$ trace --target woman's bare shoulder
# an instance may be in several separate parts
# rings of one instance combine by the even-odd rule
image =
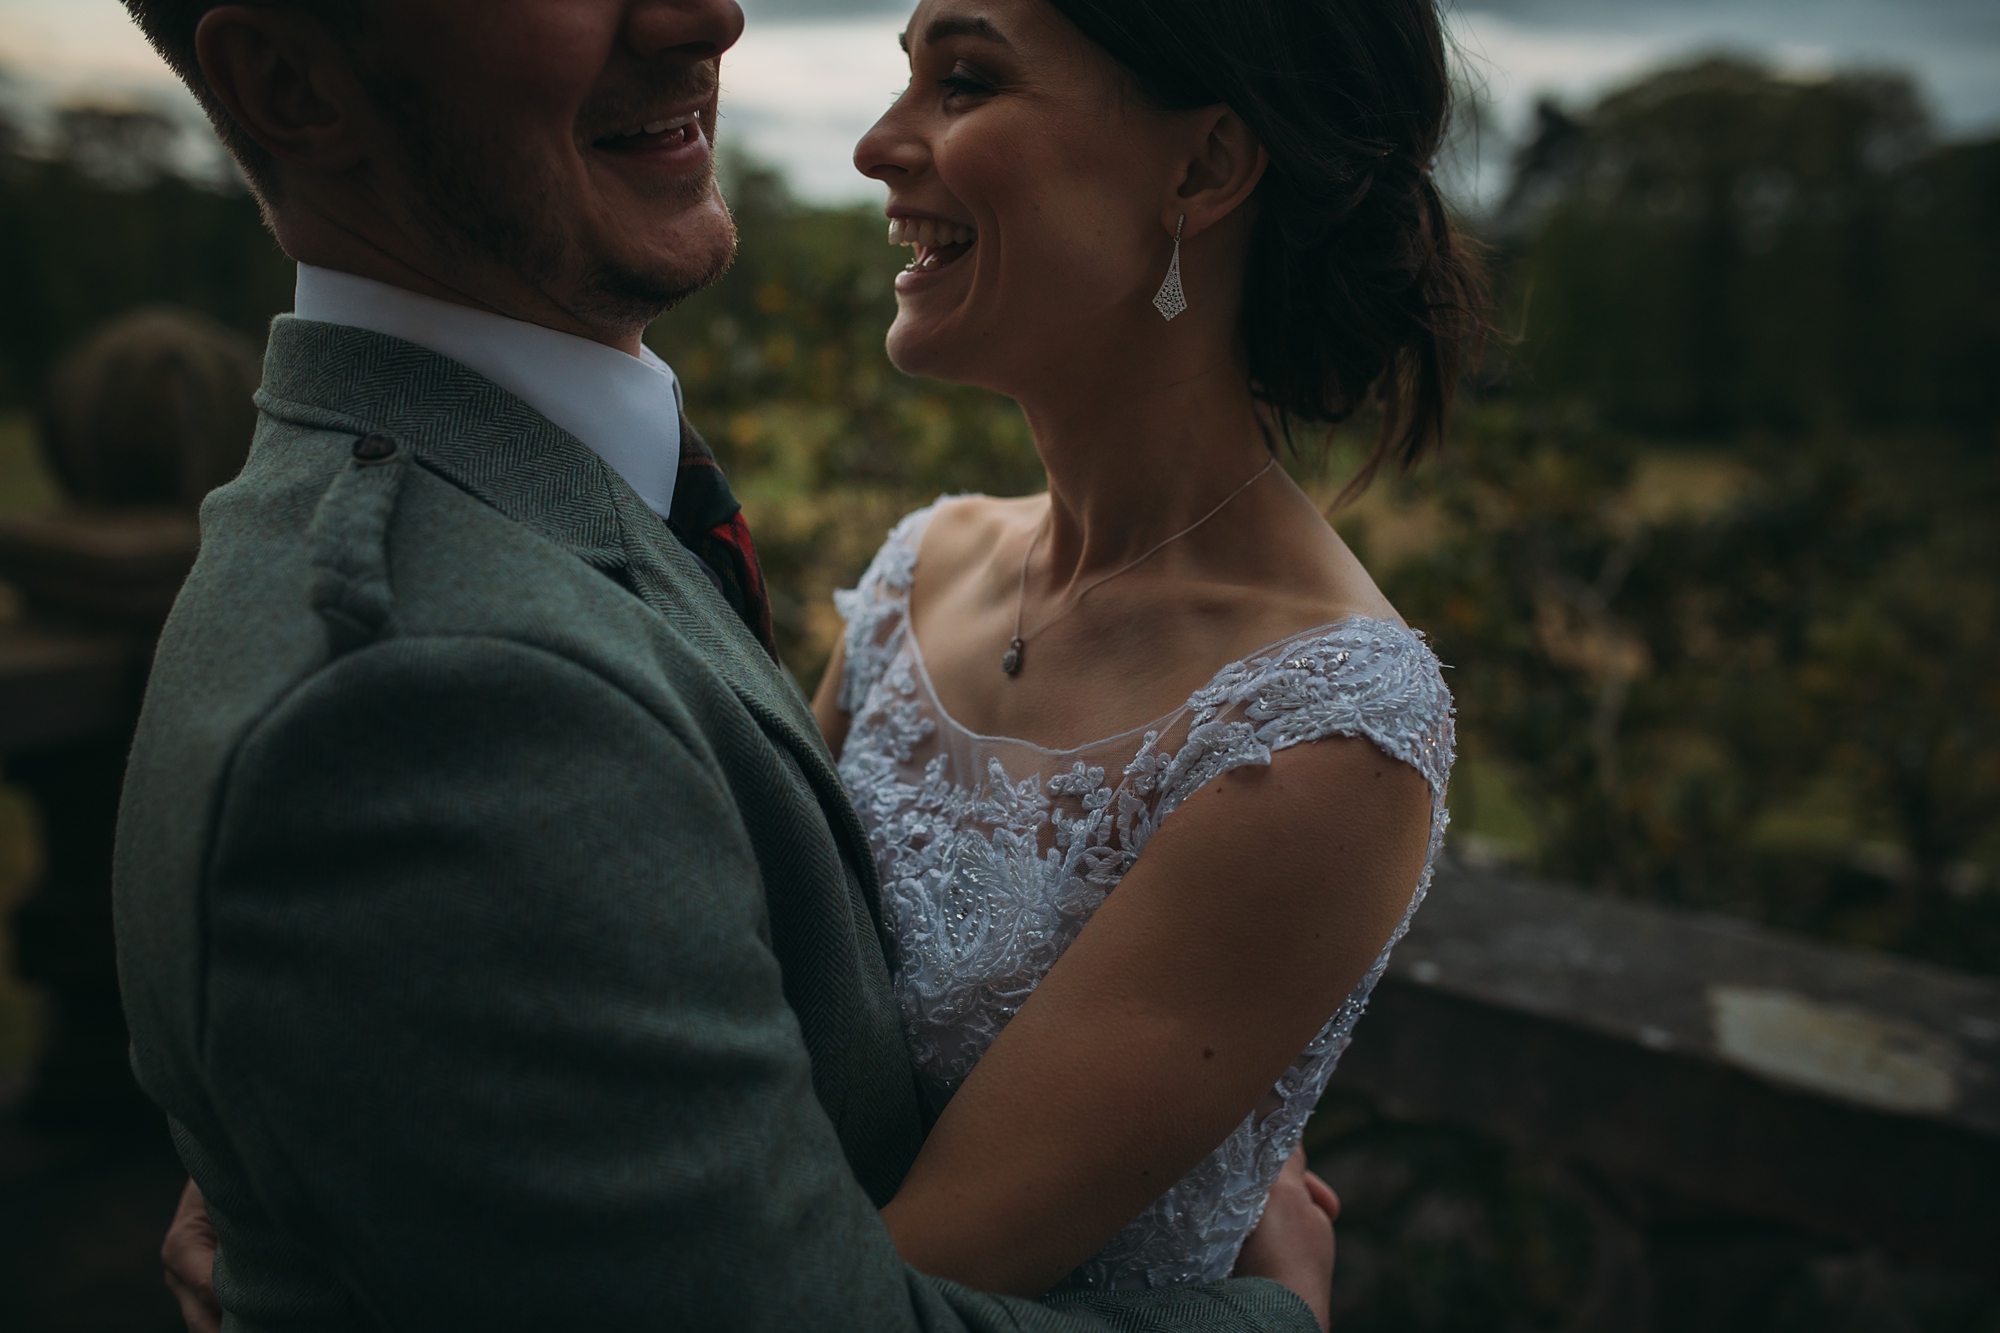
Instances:
[[[926,584],[948,583],[978,568],[995,550],[1034,526],[1047,511],[1047,496],[999,497],[976,494],[944,498],[937,503],[922,539],[919,571]]]
[[[1283,523],[1270,525],[1251,569],[1228,591],[1244,621],[1239,642],[1262,645],[1305,629],[1331,625],[1356,617],[1408,626],[1367,569],[1331,525],[1315,509],[1303,515],[1287,514]]]

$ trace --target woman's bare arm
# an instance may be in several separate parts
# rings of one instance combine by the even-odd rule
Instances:
[[[1375,960],[1407,906],[1427,850],[1432,801],[1422,775],[1361,739],[1333,739],[1282,750],[1268,768],[1241,768],[1208,784],[1165,822],[1140,858],[985,1056],[942,1115],[900,1192],[882,1212],[901,1252],[918,1269],[991,1291],[1038,1295],[1092,1254],[1205,1156],[1257,1105]]]
[[[845,669],[844,635],[836,641],[832,655],[826,667],[812,701],[812,710],[830,752],[839,759],[852,718],[838,706]]]

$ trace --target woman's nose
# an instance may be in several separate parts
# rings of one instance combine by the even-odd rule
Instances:
[[[903,100],[899,100],[857,143],[853,160],[858,171],[869,178],[888,183],[905,180],[921,171],[930,159],[927,148],[906,123]]]

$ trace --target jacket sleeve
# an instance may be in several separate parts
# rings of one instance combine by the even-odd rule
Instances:
[[[554,653],[495,639],[417,639],[376,644],[336,661],[290,694],[240,745],[217,812],[206,882],[204,1062],[213,1096],[263,1209],[385,1328],[844,1329],[871,1330],[1316,1329],[1303,1303],[1273,1283],[1247,1282],[1047,1305],[973,1292],[903,1266],[813,1095],[807,1054],[770,949],[761,880],[748,837],[703,737],[668,705],[649,710],[598,675]]]

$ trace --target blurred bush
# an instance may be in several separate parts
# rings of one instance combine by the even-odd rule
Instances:
[[[71,498],[97,504],[163,504],[195,509],[208,492],[234,478],[243,466],[257,421],[253,396],[261,379],[260,350],[245,337],[194,311],[148,306],[109,322],[63,359],[52,372],[42,412],[42,438],[46,457]]]
[[[1374,530],[1419,520],[1436,536],[1419,548],[1372,559],[1386,592],[1452,664],[1464,759],[1452,800],[1460,853],[1523,865],[1561,880],[1693,907],[1728,910],[1831,939],[1896,949],[1963,967],[2000,971],[2000,899],[1990,890],[2000,855],[2000,632],[1994,615],[2000,486],[1990,450],[1928,435],[1742,439],[1726,450],[1667,449],[1599,426],[1581,409],[1507,400],[1470,413],[1446,463],[1390,489],[1349,530],[1366,559]]]

